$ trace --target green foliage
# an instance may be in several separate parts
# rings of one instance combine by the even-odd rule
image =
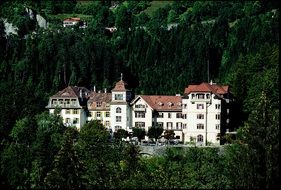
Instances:
[[[115,132],[114,133],[114,138],[120,140],[123,138],[129,137],[128,136],[129,134],[127,133],[129,132],[123,129],[119,129]]]
[[[168,141],[174,138],[175,134],[173,130],[168,130],[168,129],[164,131],[164,138],[168,140]]]
[[[146,133],[144,129],[142,128],[137,127],[133,127],[132,129],[133,133],[133,137],[137,137],[139,142],[142,140],[140,139],[144,139]]]
[[[270,188],[278,183],[279,171],[278,163],[279,135],[279,12],[274,1],[255,2],[167,1],[121,1],[116,8],[110,9],[110,1],[89,2],[64,0],[56,1],[16,1],[1,1],[0,15],[19,28],[19,36],[15,35],[6,36],[4,32],[4,22],[0,20],[0,92],[1,184],[9,188],[141,188],[216,188],[220,189],[231,188]],[[84,86],[92,90],[94,84],[98,89],[111,87],[123,71],[125,80],[129,81],[137,94],[170,94],[181,93],[188,84],[207,81],[208,63],[210,76],[213,81],[229,85],[237,100],[237,108],[235,112],[236,127],[244,122],[233,145],[229,145],[222,151],[197,148],[191,148],[186,151],[172,150],[164,157],[140,158],[136,147],[119,142],[109,143],[109,134],[100,123],[90,122],[83,127],[79,133],[72,128],[66,130],[59,115],[50,115],[46,113],[34,116],[44,111],[49,96],[69,85]],[[88,28],[84,29],[61,28],[61,18],[70,15],[80,16],[88,21]],[[24,6],[33,8],[48,19],[50,26],[47,30],[37,28],[35,21],[28,18],[25,13]],[[145,131],[133,127],[134,135],[140,140],[144,137]],[[103,29],[108,26],[117,26],[117,31],[110,33]],[[167,24],[175,22],[177,26],[167,31]]]
[[[160,137],[164,130],[162,126],[155,125],[153,126],[148,129],[148,133],[147,134],[149,138],[154,138],[156,140]]]

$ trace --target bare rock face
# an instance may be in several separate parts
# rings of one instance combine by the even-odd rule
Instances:
[[[7,19],[3,19],[4,24],[5,28],[5,31],[6,35],[14,34],[18,34],[17,33],[18,28],[11,23],[7,22]]]
[[[36,15],[36,19],[39,27],[42,28],[46,29],[48,25],[48,24],[45,18],[44,19],[41,15],[37,14]]]

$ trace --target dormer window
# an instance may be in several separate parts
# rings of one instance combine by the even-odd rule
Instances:
[[[103,102],[98,102],[96,103],[97,107],[101,107],[102,103]]]
[[[165,105],[161,102],[158,102],[159,107],[160,106],[161,106]]]
[[[115,100],[123,100],[123,94],[115,94]]]
[[[172,102],[171,102],[169,102],[167,103],[170,108],[173,104]]]
[[[180,107],[183,105],[181,104],[183,103],[179,102],[176,104]]]

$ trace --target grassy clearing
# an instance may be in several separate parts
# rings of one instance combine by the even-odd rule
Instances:
[[[172,4],[173,1],[152,1],[150,4],[152,5],[145,10],[143,11],[146,13],[150,16],[152,16],[153,12],[154,12],[158,9],[164,7],[169,4]]]

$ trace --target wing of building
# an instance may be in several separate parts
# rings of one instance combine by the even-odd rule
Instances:
[[[68,87],[57,93],[49,98],[48,106],[47,104],[46,108],[48,108],[50,113],[54,113],[55,109],[59,109],[65,125],[70,126],[75,126],[79,129],[85,124],[87,115],[87,104],[88,96],[90,92],[89,90],[83,87],[72,86],[68,86]]]
[[[182,96],[178,94],[174,96],[160,95],[133,95],[132,90],[128,89],[127,83],[121,79],[109,93],[106,90],[95,92],[82,87],[74,87],[70,86],[50,97],[49,103],[47,107],[50,111],[50,113],[54,113],[55,108],[60,108],[63,120],[66,125],[73,125],[80,129],[87,122],[91,120],[99,120],[106,128],[112,132],[122,129],[132,132],[132,127],[137,127],[144,128],[146,132],[150,127],[156,125],[161,126],[166,130],[173,130],[176,138],[185,143],[193,142],[199,145],[218,144],[222,143],[219,136],[228,130],[230,108],[229,103],[233,100],[228,86],[219,85],[214,83],[203,83],[195,85],[190,85],[186,87]]]

